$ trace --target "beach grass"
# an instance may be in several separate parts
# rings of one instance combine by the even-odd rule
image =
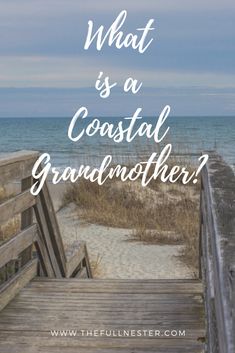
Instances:
[[[9,239],[14,235],[16,234],[20,227],[20,218],[19,216],[15,216],[3,224],[0,225],[0,244]],[[0,203],[1,203],[7,200],[10,196],[7,190],[4,186],[0,186]]]
[[[14,236],[20,228],[20,220],[19,216],[15,216],[3,224],[0,225],[0,245]],[[7,279],[11,277],[15,272],[15,261],[10,261],[9,263],[2,268],[0,268],[0,284],[2,284]],[[11,195],[10,195],[5,186],[0,185],[0,204],[7,200]]]
[[[166,183],[162,183],[157,180],[151,182],[148,186],[143,188],[138,180],[135,182],[122,182],[116,179],[108,180],[101,186],[97,184],[84,179],[80,179],[79,183],[70,184],[63,196],[63,206],[72,202],[78,206],[78,217],[88,222],[110,227],[123,228],[132,229],[132,241],[139,241],[149,244],[159,244],[182,245],[182,251],[181,256],[184,261],[196,271],[198,270],[199,204],[199,195],[200,185],[191,183],[183,186],[180,180],[176,184]]]

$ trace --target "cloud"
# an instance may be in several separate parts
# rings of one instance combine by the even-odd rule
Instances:
[[[0,88],[0,117],[36,117],[40,116],[49,117],[66,117],[71,118],[78,108],[82,106],[87,106],[90,117],[115,116],[128,116],[136,111],[137,107],[141,107],[143,116],[156,116],[163,108],[168,103],[171,107],[171,116],[184,115],[192,116],[221,115],[235,115],[235,108],[234,101],[235,89],[225,89],[195,88],[189,87],[187,88],[171,87],[166,88],[145,88],[144,92],[140,95],[122,94],[120,89],[115,90],[108,100],[101,99],[93,88],[79,89],[28,88],[12,89]]]
[[[112,12],[121,8],[133,11],[133,12],[154,11],[158,12],[175,11],[194,11],[211,10],[213,11],[229,9],[235,9],[235,5],[233,0],[226,0],[222,1],[218,0],[180,0],[156,0],[135,1],[133,6],[133,1],[121,0],[113,2],[109,0],[94,2],[93,0],[89,0],[84,3],[83,7],[83,11],[91,12],[95,11],[100,12]]]
[[[0,87],[21,87],[76,88],[91,87],[94,91],[94,83],[100,70],[121,84],[129,75],[143,81],[142,95],[137,97],[144,97],[146,87],[159,88],[165,88],[174,87],[174,97],[182,94],[181,87],[189,89],[193,86],[201,87],[230,88],[235,88],[235,49],[234,44],[235,28],[234,24],[235,8],[235,0],[151,0],[139,1],[121,0],[117,1],[103,0],[96,1],[92,0],[14,0],[8,1],[0,0],[1,11],[0,16]],[[124,8],[128,10],[128,17],[124,27],[124,32],[134,32],[136,28],[144,25],[150,17],[155,18],[156,31],[153,44],[143,56],[136,54],[130,49],[119,50],[105,46],[101,53],[97,52],[93,45],[86,53],[83,49],[84,42],[87,30],[87,22],[90,18],[94,19],[97,28],[101,23],[108,27],[115,18],[119,11]],[[211,105],[211,111],[215,111],[212,100],[216,100],[216,92],[211,95],[204,93],[198,101],[207,100]],[[113,100],[111,106],[117,110],[123,97],[119,92],[119,102]],[[144,98],[152,102],[154,98],[153,91]],[[222,99],[220,94],[220,104],[226,104],[226,98]],[[60,106],[61,112],[67,109],[67,104],[62,100],[66,108]],[[192,99],[188,101],[192,103],[192,110],[196,109]],[[228,107],[233,107],[230,97]],[[52,106],[47,101],[47,109]],[[9,111],[13,108],[9,102]],[[28,104],[25,97],[24,106]],[[66,95],[66,103],[70,99]],[[129,106],[128,100],[124,103]],[[169,96],[169,92],[163,98]]]
[[[87,60],[87,55],[93,56],[94,60],[103,56],[107,62],[113,65],[118,64],[141,68],[146,67],[166,71],[205,71],[231,73],[235,73],[234,62],[235,58],[234,35],[235,37],[234,13],[225,9],[214,13],[215,5],[210,11],[204,10],[196,14],[194,10],[175,11],[173,7],[163,13],[151,9],[159,2],[155,1],[145,3],[146,12],[136,10],[142,2],[125,2],[133,8],[129,13],[124,28],[124,32],[135,31],[136,27],[143,26],[152,15],[155,19],[156,30],[152,33],[154,41],[143,57],[128,49],[116,50],[105,45],[101,53],[97,53],[93,44],[87,53],[83,48],[87,30],[87,22],[90,18],[94,18],[96,28],[103,23],[108,28],[118,12],[108,13],[96,9],[96,2],[102,8],[104,1],[92,1],[93,9],[88,11],[91,2],[57,0],[58,4],[53,0],[47,1],[47,6],[43,1],[24,1],[18,6],[14,1],[2,2],[0,16],[0,56],[24,56],[79,57],[83,60]],[[180,6],[181,2],[176,0],[172,2]],[[200,9],[200,2],[193,1]],[[111,8],[108,2],[107,9]],[[117,3],[112,1],[112,5]]]
[[[235,4],[233,0],[196,0],[198,1],[192,0],[147,0],[143,1],[123,0],[116,1],[104,0],[95,1],[93,0],[67,0],[69,1],[61,0],[20,0],[22,1],[14,0],[8,1],[0,0],[1,10],[1,17],[10,16],[22,16],[22,17],[30,15],[35,16],[41,16],[52,17],[74,13],[74,11],[82,13],[104,13],[118,11],[121,9],[126,9],[133,12],[145,12],[154,11],[159,12],[186,11],[203,11],[207,10],[214,11],[223,11],[228,9],[233,10],[235,9]]]
[[[103,71],[105,75],[110,77],[111,82],[116,81],[119,85],[123,84],[125,79],[129,77],[133,77],[143,82],[143,87],[169,87],[167,86],[179,87],[183,86],[188,87],[194,86],[207,87],[235,87],[235,74],[230,74],[207,72],[196,72],[184,70],[162,70],[145,67],[140,68],[136,68],[129,63],[129,65],[112,65],[111,61],[106,62],[104,58],[97,58],[94,60],[93,56],[87,56],[86,59],[78,57],[67,57],[17,56],[10,57],[2,57],[0,64],[0,87],[59,87],[70,88],[93,87],[100,71]]]

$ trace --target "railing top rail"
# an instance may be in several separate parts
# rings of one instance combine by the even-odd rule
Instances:
[[[234,335],[235,329],[235,176],[232,170],[223,160],[223,159],[214,152],[209,152],[210,157],[208,162],[202,173],[202,180],[206,202],[209,203],[210,217],[209,222],[212,222],[211,231],[208,235],[211,243],[214,277],[214,282],[217,311],[220,319],[219,325],[223,325],[225,331],[218,334],[223,336],[221,340],[223,347],[223,352],[235,352],[235,339]],[[210,285],[208,282],[206,285]]]
[[[11,153],[7,153],[3,155],[0,155],[0,167],[8,165],[13,163],[20,162],[30,159],[36,158],[39,156],[39,152],[35,151],[32,151],[23,150],[19,151]]]

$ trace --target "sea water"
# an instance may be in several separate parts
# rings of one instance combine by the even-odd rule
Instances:
[[[67,133],[68,127],[70,122],[70,118],[58,118],[54,117],[46,118],[25,118],[0,118],[0,153],[12,152],[19,150],[36,150],[42,152],[48,152],[51,156],[54,166],[61,167],[69,166],[76,167],[83,163],[95,166],[98,166],[105,155],[110,154],[114,155],[114,160],[119,163],[125,163],[129,161],[136,161],[144,157],[148,157],[152,152],[158,152],[162,147],[155,143],[153,139],[149,140],[144,137],[138,137],[131,143],[122,142],[118,144],[107,138],[96,135],[92,137],[85,137],[78,142],[73,142],[69,140]],[[165,128],[169,125],[170,129],[162,144],[171,143],[175,154],[199,154],[206,150],[215,150],[222,155],[225,160],[231,165],[235,166],[235,117],[210,117],[169,117],[164,124]],[[113,117],[106,117],[101,120],[116,124],[123,118]],[[156,121],[156,117],[142,118],[141,122],[145,121],[154,125]],[[88,118],[79,122],[81,125],[80,130],[93,118]]]

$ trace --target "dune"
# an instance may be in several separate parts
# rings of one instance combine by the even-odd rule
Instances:
[[[94,268],[94,274],[95,278],[152,279],[171,278],[190,278],[194,277],[194,273],[186,264],[181,261],[179,257],[182,245],[170,245],[146,244],[132,239],[132,231],[128,229],[108,227],[85,222],[78,217],[77,207],[73,204],[60,208],[60,201],[66,186],[65,182],[57,185],[50,184],[50,190],[57,213],[58,220],[63,238],[65,244],[69,244],[76,240],[81,240],[86,241],[90,260]]]

